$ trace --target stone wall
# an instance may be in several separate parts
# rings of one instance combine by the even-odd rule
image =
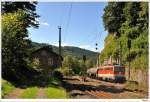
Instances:
[[[142,87],[140,88],[148,88],[148,82],[149,84],[148,79],[149,76],[148,75],[148,70],[132,69],[130,69],[130,79],[131,81],[135,81],[139,83],[137,84]],[[126,79],[129,80],[128,75],[128,68],[126,68]]]

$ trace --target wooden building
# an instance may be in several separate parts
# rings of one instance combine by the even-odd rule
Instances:
[[[62,59],[63,58],[59,56],[59,55],[52,51],[52,47],[48,46],[45,46],[41,48],[36,50],[33,52],[32,53],[32,59],[34,64],[39,65],[40,68],[38,69],[41,69],[41,73],[42,71],[44,75],[46,75],[51,76],[53,72],[53,70],[60,67],[61,65]]]

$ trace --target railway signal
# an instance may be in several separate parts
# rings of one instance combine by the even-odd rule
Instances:
[[[122,49],[121,40],[120,42],[119,46],[120,44],[119,53],[119,65],[122,65]]]
[[[99,53],[98,56],[97,67],[99,67]],[[98,50],[97,45],[98,47],[98,43],[94,44],[96,45],[96,49],[95,47],[96,51]]]
[[[85,64],[86,59],[86,55],[83,55],[83,60]]]
[[[132,48],[131,47],[131,39],[128,39],[128,49]]]
[[[128,43],[129,55],[128,59],[129,63],[128,76],[128,80],[130,80],[130,53],[131,43],[131,39],[128,39]]]

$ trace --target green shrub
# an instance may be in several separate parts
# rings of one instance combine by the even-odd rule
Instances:
[[[53,76],[54,77],[60,80],[64,79],[63,78],[63,74],[59,71],[55,70],[57,71],[54,71]]]

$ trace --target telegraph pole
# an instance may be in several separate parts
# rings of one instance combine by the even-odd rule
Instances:
[[[59,32],[59,50],[60,62],[61,60],[61,26],[58,26]],[[62,67],[62,63],[61,61],[61,65]]]

